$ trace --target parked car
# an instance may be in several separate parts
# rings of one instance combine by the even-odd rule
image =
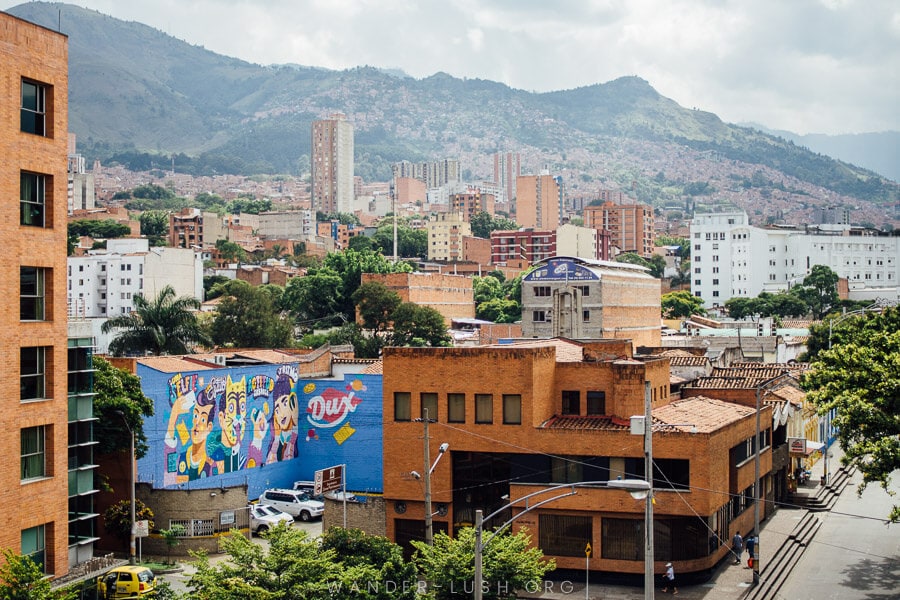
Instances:
[[[250,507],[250,528],[252,532],[259,535],[276,526],[281,522],[293,523],[294,519],[292,516],[270,505],[264,504],[257,504]]]
[[[324,512],[324,503],[313,499],[306,493],[298,490],[278,489],[271,489],[263,492],[259,499],[259,503],[270,505],[303,521],[308,521],[313,518],[321,517]]]
[[[313,495],[315,486],[315,482],[310,480],[298,480],[293,483],[293,489],[295,490],[308,492],[311,496]]]
[[[331,500],[342,501],[346,498],[346,502],[363,502],[362,499],[351,492],[333,491],[323,495]]]
[[[97,579],[98,598],[102,600],[109,600],[127,598],[140,598],[154,595],[156,588],[156,578],[153,572],[145,567],[134,565],[125,565],[113,569]]]

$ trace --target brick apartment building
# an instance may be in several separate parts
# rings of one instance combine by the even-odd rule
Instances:
[[[461,275],[422,273],[401,273],[385,274],[363,273],[361,282],[378,281],[399,294],[402,300],[433,308],[442,314],[447,325],[455,318],[474,318],[475,305],[471,277]]]
[[[428,260],[445,262],[465,260],[464,247],[464,238],[472,235],[471,226],[460,212],[450,212],[437,215],[427,223],[426,227],[428,235]]]
[[[517,178],[516,185],[515,220],[521,227],[551,230],[555,230],[560,224],[560,186],[556,179],[548,173],[544,175],[524,175]]]
[[[645,258],[650,258],[654,251],[655,245],[654,214],[651,206],[638,204],[615,204],[611,202],[606,202],[599,206],[586,206],[583,211],[584,225],[591,228],[609,231],[611,245],[618,247],[621,252],[633,252]]]
[[[66,276],[68,43],[67,36],[0,12],[0,77],[4,81],[0,111],[0,191],[6,201],[2,213],[0,276],[9,294],[18,287],[18,298],[8,298],[0,317],[4,341],[0,350],[0,371],[5,381],[19,380],[20,399],[8,398],[1,416],[0,448],[7,458],[19,456],[19,467],[4,468],[0,488],[0,547],[32,557],[47,575],[58,577],[69,571],[69,513],[78,507],[69,507],[68,434]],[[19,285],[9,284],[19,275]],[[18,205],[10,200],[19,197]]]
[[[554,485],[644,477],[643,436],[630,434],[629,417],[644,414],[645,391],[652,405],[655,506],[655,555],[658,572],[670,560],[678,573],[707,571],[727,555],[733,533],[752,529],[754,466],[751,449],[755,431],[754,408],[705,397],[677,400],[670,396],[668,358],[634,358],[629,340],[572,341],[557,339],[467,348],[385,348],[383,360],[384,425],[384,490],[387,536],[405,546],[424,535],[424,502],[421,484],[410,472],[422,470],[423,423],[417,421],[428,408],[430,455],[436,458],[440,444],[449,443],[449,449],[432,473],[433,530],[453,533],[473,523],[476,508],[488,514],[531,493]],[[577,489],[578,493],[535,509],[513,523],[513,531],[526,526],[536,545],[562,569],[585,569],[585,546],[593,546],[589,570],[635,574],[643,573],[643,504],[628,494],[599,484]],[[522,511],[520,504],[484,526],[489,530]],[[771,455],[766,444],[760,459],[762,473],[770,471]],[[771,408],[763,410],[763,423],[771,423]],[[771,439],[768,426],[763,439]]]
[[[478,190],[470,190],[463,193],[451,194],[449,200],[449,204],[450,212],[455,212],[460,213],[466,222],[470,222],[472,217],[479,212],[486,212],[492,215],[494,214],[494,198],[491,194],[483,193]]]
[[[514,231],[491,231],[491,263],[495,265],[502,265],[521,261],[528,264],[533,264],[557,255],[556,242],[556,230],[526,228]]]

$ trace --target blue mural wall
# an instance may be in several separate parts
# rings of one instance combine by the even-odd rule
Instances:
[[[154,401],[154,415],[143,422],[150,450],[138,463],[138,481],[151,483],[154,488],[198,489],[247,484],[249,499],[255,499],[268,487],[291,487],[296,479],[312,480],[316,470],[346,463],[347,488],[356,491],[383,492],[382,463],[382,377],[378,375],[347,375],[342,379],[299,379],[296,365],[269,365],[173,373],[163,373],[139,364],[138,371],[144,393]]]

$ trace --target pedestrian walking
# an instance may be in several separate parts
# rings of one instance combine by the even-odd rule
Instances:
[[[736,532],[732,540],[732,551],[734,555],[734,564],[740,564],[740,559],[743,552],[743,546],[744,542],[740,532]]]
[[[746,546],[749,557],[748,564],[748,568],[753,568],[755,561],[755,552],[756,546],[758,542],[758,538],[752,535],[746,539]]]
[[[664,576],[665,584],[662,590],[663,593],[667,593],[670,586],[673,591],[673,595],[677,595],[678,591],[676,586],[674,569],[672,563],[670,562],[666,564],[666,571]]]

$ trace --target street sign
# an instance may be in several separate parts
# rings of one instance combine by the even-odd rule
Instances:
[[[590,543],[587,543],[586,547],[585,548],[585,553],[588,558],[591,556],[592,548]]]
[[[149,537],[149,520],[139,520],[135,522],[135,537]]]
[[[316,471],[314,478],[314,491],[315,495],[341,490],[343,483],[343,472],[344,464],[331,467]]]

